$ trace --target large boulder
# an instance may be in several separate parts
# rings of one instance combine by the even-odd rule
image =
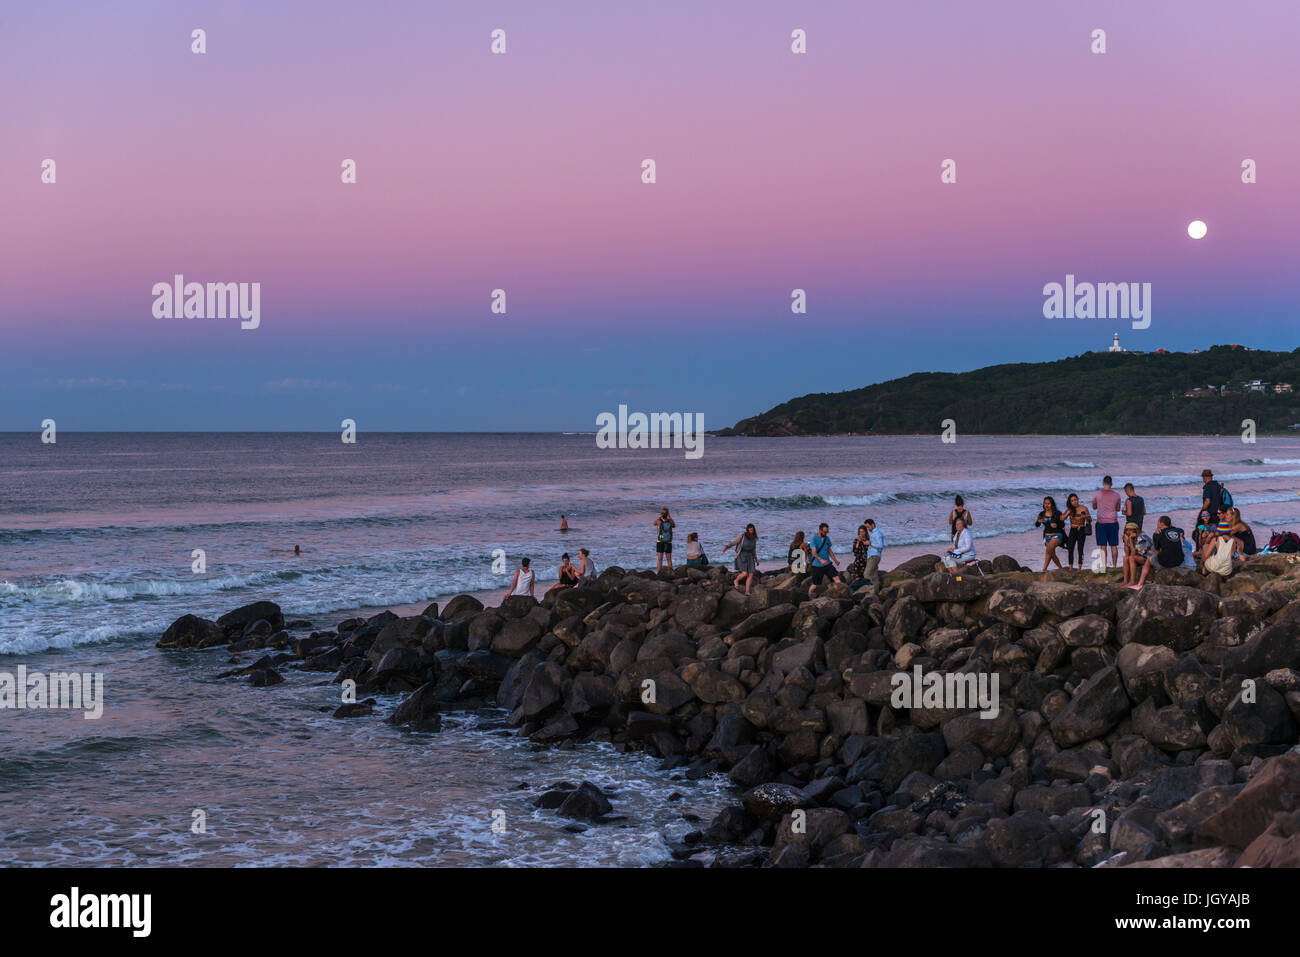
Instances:
[[[187,614],[179,618],[169,626],[157,644],[158,648],[207,648],[226,643],[230,640],[225,631],[218,623],[191,614]]]
[[[1128,713],[1131,703],[1126,693],[1118,669],[1112,665],[1097,672],[1080,686],[1068,704],[1051,722],[1052,737],[1060,748],[1068,748],[1101,736],[1113,728]]]
[[[940,563],[940,556],[927,554],[909,559],[899,564],[889,573],[891,577],[896,576],[908,578],[916,578],[921,577],[935,570],[935,566]]]
[[[1180,586],[1149,584],[1125,600],[1119,609],[1118,626],[1118,640],[1121,645],[1136,643],[1150,645],[1163,644],[1179,652],[1190,650],[1204,639],[1217,615],[1217,598],[1199,589]]]
[[[1163,645],[1148,645],[1130,643],[1121,648],[1116,658],[1116,663],[1130,699],[1136,702],[1163,691],[1165,685],[1164,674],[1177,663],[1177,656],[1173,650]]]
[[[761,637],[770,640],[780,639],[791,625],[796,609],[793,604],[783,603],[762,610],[748,616],[735,625],[731,630],[731,639],[736,642],[753,637]]]
[[[411,725],[420,730],[439,730],[440,724],[439,703],[436,699],[437,685],[432,682],[423,685],[402,701],[386,722],[395,725]]]
[[[1255,775],[1228,805],[1206,819],[1197,830],[1198,835],[1215,842],[1243,849],[1258,837],[1270,824],[1277,813],[1282,812],[1290,813],[1300,807],[1300,754],[1294,751],[1267,760],[1261,764]]]
[[[1296,735],[1296,723],[1285,698],[1262,681],[1248,681],[1233,698],[1223,713],[1221,726],[1227,739],[1234,748],[1242,748],[1254,745],[1277,745],[1294,743]]]
[[[891,647],[896,650],[906,642],[916,637],[927,620],[926,612],[921,602],[912,597],[904,597],[895,602],[890,608],[884,623],[884,634]]]
[[[1003,588],[994,592],[987,601],[986,608],[988,615],[1011,626],[1021,628],[1031,628],[1043,614],[1043,607],[1032,594],[1008,588]]]
[[[1027,591],[1048,614],[1064,619],[1078,615],[1089,603],[1090,595],[1089,590],[1081,586],[1062,582],[1044,581],[1030,583]]]
[[[804,799],[802,790],[791,785],[772,782],[759,784],[742,794],[742,803],[746,811],[760,819],[778,821],[796,809],[807,804]]]
[[[453,598],[442,610],[442,620],[446,622],[457,621],[470,618],[482,611],[484,607],[481,601],[470,595],[461,594]]]
[[[284,617],[279,605],[270,601],[258,601],[234,610],[220,617],[216,622],[228,636],[241,635],[247,626],[259,620],[266,620],[270,625],[272,631],[278,631],[284,628]]]
[[[1228,649],[1224,658],[1225,673],[1255,677],[1262,676],[1272,670],[1284,668],[1300,668],[1300,617],[1280,618],[1239,645]]]

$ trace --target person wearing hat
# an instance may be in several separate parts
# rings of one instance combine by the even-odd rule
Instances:
[[[1223,507],[1223,486],[1214,479],[1212,470],[1205,468],[1201,474],[1203,485],[1202,495],[1203,497],[1202,510],[1209,512],[1211,522],[1217,522]]]
[[[1126,525],[1124,535],[1125,553],[1122,585],[1132,587],[1137,587],[1140,572],[1154,550],[1154,546],[1150,536],[1141,532],[1137,523],[1129,521]]]
[[[1235,568],[1235,563],[1244,560],[1244,552],[1241,541],[1233,535],[1233,525],[1225,520],[1215,526],[1215,537],[1209,540],[1202,551],[1203,569],[1206,574],[1217,574],[1225,578],[1231,575]]]

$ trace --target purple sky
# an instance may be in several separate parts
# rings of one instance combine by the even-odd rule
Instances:
[[[321,1],[285,4],[53,3],[13,6],[0,22],[0,250],[4,280],[0,308],[0,429],[35,430],[49,416],[63,429],[332,429],[349,416],[363,429],[594,430],[596,414],[617,408],[702,412],[713,429],[802,393],[852,388],[919,370],[955,370],[1104,349],[1116,330],[1131,348],[1190,349],[1225,342],[1295,349],[1300,199],[1300,5],[1291,0],[870,5],[856,2],[572,3],[350,4]],[[1041,287],[1070,273],[1082,280],[1151,282],[1154,314],[1145,332],[1111,320],[1044,320]],[[152,287],[180,272],[190,281],[261,282],[261,328],[241,331],[236,320],[154,319]],[[807,289],[809,315],[790,315],[793,288]],[[358,161],[357,185],[339,182],[342,159]],[[507,290],[507,315],[489,312],[492,289]],[[490,32],[506,29],[508,53],[491,55]],[[957,184],[939,182],[943,159],[957,160]],[[207,54],[190,52],[193,28],[207,30]],[[1090,53],[1092,29],[1106,30],[1107,54]],[[807,30],[808,53],[790,52],[795,27]],[[640,182],[642,159],[656,160],[658,182]],[[1258,183],[1241,183],[1243,159],[1258,163]],[[41,183],[41,162],[57,161],[57,183]],[[1210,224],[1204,241],[1187,238],[1191,219]]]

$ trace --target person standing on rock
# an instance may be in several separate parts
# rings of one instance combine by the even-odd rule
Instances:
[[[788,569],[795,574],[805,574],[811,561],[811,549],[805,539],[805,533],[801,530],[796,533],[788,549]]]
[[[534,592],[535,574],[530,568],[530,559],[526,557],[521,559],[521,567],[516,571],[510,587],[505,597],[524,595],[535,598]]]
[[[744,532],[723,548],[723,553],[732,548],[736,548],[734,569],[739,573],[734,581],[733,586],[739,591],[742,580],[745,584],[745,595],[750,596],[758,564],[756,555],[757,537],[756,527],[752,523],[747,525]]]
[[[1102,550],[1104,559],[1108,547],[1111,567],[1119,567],[1118,547],[1120,538],[1119,521],[1119,512],[1121,505],[1121,496],[1112,489],[1112,477],[1108,475],[1103,478],[1102,487],[1093,495],[1092,506],[1096,516],[1095,523],[1098,545]]]
[[[823,581],[841,581],[837,571],[840,561],[834,553],[829,535],[829,527],[827,523],[820,523],[818,535],[813,537],[810,544],[812,557],[812,578],[809,591],[810,599]]]
[[[1043,507],[1036,517],[1035,527],[1042,527],[1045,553],[1043,572],[1047,571],[1051,563],[1055,563],[1058,569],[1064,569],[1055,551],[1066,542],[1064,515],[1057,507],[1053,497],[1048,496],[1043,499]]]
[[[879,529],[873,519],[868,518],[862,523],[867,527],[869,536],[869,546],[867,552],[867,559],[863,569],[863,577],[879,588],[882,580],[878,570],[883,555],[884,539],[883,531]]]
[[[1220,513],[1223,509],[1223,486],[1214,479],[1212,471],[1207,467],[1201,473],[1203,482],[1202,497],[1203,495],[1202,509],[1208,512],[1211,526],[1219,521]]]
[[[954,496],[954,506],[949,515],[948,520],[950,524],[950,536],[955,539],[957,532],[956,523],[958,519],[962,520],[965,528],[970,529],[973,525],[973,519],[969,511],[965,506],[963,496],[959,494]]]
[[[1136,494],[1135,486],[1131,482],[1124,485],[1125,497],[1123,511],[1126,521],[1136,523],[1140,532],[1143,528],[1145,515],[1145,507],[1144,498]]]
[[[671,516],[668,508],[663,508],[659,516],[653,523],[658,529],[656,545],[657,561],[657,572],[661,571],[666,560],[668,569],[672,570],[672,540],[675,523]]]
[[[1082,505],[1076,493],[1070,493],[1067,499],[1065,514],[1069,521],[1069,530],[1066,540],[1068,565],[1076,568],[1076,551],[1077,553],[1077,568],[1082,572],[1087,540],[1091,532],[1092,517],[1087,507]]]
[[[868,527],[864,524],[859,526],[856,537],[852,543],[853,561],[849,567],[847,578],[851,591],[865,584],[865,568],[870,546],[870,533]]]

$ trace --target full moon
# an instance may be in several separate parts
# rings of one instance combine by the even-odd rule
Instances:
[[[1205,222],[1198,220],[1190,222],[1187,228],[1188,235],[1192,238],[1198,240],[1204,238],[1207,233],[1207,226]]]

